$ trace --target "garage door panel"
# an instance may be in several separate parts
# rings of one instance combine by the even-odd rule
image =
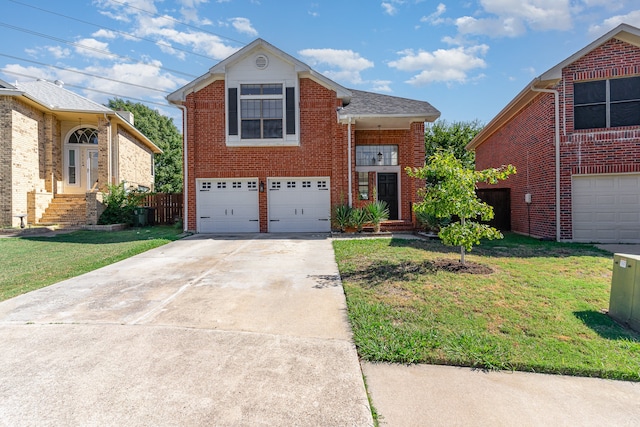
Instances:
[[[272,178],[268,178],[269,198],[269,232],[330,232],[330,194],[328,190],[328,184],[329,178]]]
[[[259,220],[258,201],[257,178],[230,178],[223,179],[199,180],[197,198],[197,229],[199,233],[224,233],[247,232],[259,232]]]
[[[584,242],[621,243],[640,243],[640,174],[624,174],[626,175],[588,176],[574,176],[572,180],[572,200],[573,240]]]

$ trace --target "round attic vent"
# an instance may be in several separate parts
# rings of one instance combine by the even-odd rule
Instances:
[[[267,57],[264,55],[258,55],[255,59],[255,64],[258,69],[262,70],[267,68],[269,62]]]

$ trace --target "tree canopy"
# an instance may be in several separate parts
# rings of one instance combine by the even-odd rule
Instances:
[[[466,122],[460,121],[448,122],[445,120],[437,120],[436,122],[426,125],[425,132],[425,159],[428,159],[439,151],[444,150],[452,152],[454,156],[462,161],[463,165],[471,169],[474,169],[475,155],[474,151],[466,151],[465,146],[485,127],[477,120]]]
[[[439,236],[446,245],[460,246],[461,254],[461,264],[465,263],[465,250],[470,251],[474,245],[479,244],[482,238],[494,239],[503,238],[502,234],[496,229],[486,224],[477,222],[477,218],[486,222],[494,217],[493,208],[478,198],[475,192],[477,182],[484,182],[494,184],[516,172],[515,167],[510,165],[478,171],[468,168],[461,159],[457,158],[451,151],[438,151],[430,157],[423,168],[406,169],[409,176],[425,180],[426,184],[419,194],[424,200],[414,205],[414,211],[439,218],[457,218],[457,221],[453,221],[440,229]]]
[[[108,107],[118,111],[128,111],[134,113],[134,126],[164,151],[162,154],[155,155],[155,191],[159,192],[174,193],[182,193],[183,185],[182,162],[182,136],[170,117],[161,114],[157,110],[153,110],[141,103],[134,103],[117,98],[108,101]]]

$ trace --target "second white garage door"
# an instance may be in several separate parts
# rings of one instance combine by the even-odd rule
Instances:
[[[605,175],[573,176],[572,184],[573,240],[579,242],[620,243],[640,243],[640,174],[620,174],[618,175]]]
[[[227,179],[202,179],[197,181],[197,196],[196,200],[197,232],[202,233],[224,233],[247,232],[259,232],[258,180],[254,178],[231,178]]]
[[[330,232],[330,189],[328,177],[309,177],[305,178],[268,178],[269,232]]]

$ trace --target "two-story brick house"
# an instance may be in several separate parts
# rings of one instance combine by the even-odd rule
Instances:
[[[475,150],[477,170],[512,163],[517,169],[517,174],[498,184],[499,191],[506,191],[510,202],[511,228],[516,232],[560,241],[640,243],[640,29],[622,24],[533,80],[471,141],[467,148]]]
[[[108,184],[127,182],[127,188],[153,188],[154,172],[154,153],[161,153],[160,149],[134,127],[132,114],[113,110],[65,89],[60,81],[54,83],[42,80],[17,83],[13,85],[0,80],[0,227],[17,227],[21,225],[42,224],[75,225],[96,224],[99,212],[98,193],[106,190]]]
[[[424,165],[424,121],[435,121],[440,113],[427,102],[418,101],[348,89],[332,81],[297,59],[261,39],[257,39],[210,69],[207,73],[168,96],[168,100],[183,110],[185,210],[185,229],[202,233],[239,232],[329,232],[332,207],[342,203],[358,206],[376,198],[389,202],[391,221],[386,226],[413,228],[412,208],[420,182],[407,176],[403,168]]]

